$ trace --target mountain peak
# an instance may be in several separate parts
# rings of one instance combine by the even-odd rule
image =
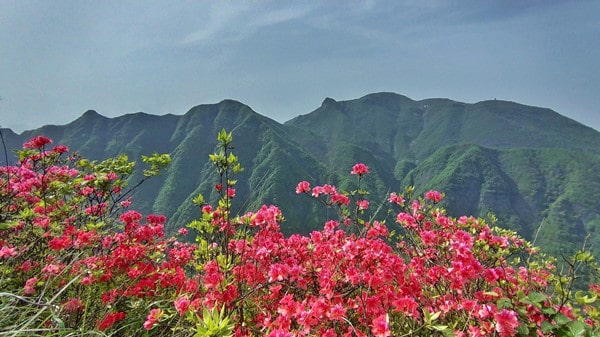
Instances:
[[[323,102],[322,101],[321,107],[325,108],[328,107],[337,107],[339,106],[339,102],[329,97],[326,97]]]
[[[238,111],[243,109],[245,110],[249,110],[253,112],[252,108],[245,104],[237,100],[229,99],[224,99],[217,103],[203,104],[197,105],[191,108],[188,112],[207,111]]]
[[[82,114],[79,119],[83,119],[85,120],[89,119],[106,118],[94,110],[88,110]]]
[[[241,105],[245,105],[245,104],[239,101],[232,99],[225,99],[218,103],[218,105],[228,104]]]

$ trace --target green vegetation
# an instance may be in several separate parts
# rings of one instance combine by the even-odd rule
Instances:
[[[191,202],[200,192],[211,202],[218,198],[213,189],[215,182],[208,156],[216,147],[216,134],[223,128],[234,131],[237,141],[235,152],[247,168],[240,176],[237,188],[241,195],[250,195],[246,200],[234,200],[233,210],[240,214],[264,204],[277,204],[289,220],[281,225],[285,233],[308,233],[316,228],[313,220],[322,215],[323,210],[306,201],[294,198],[290,180],[327,180],[347,190],[353,185],[344,168],[356,162],[369,164],[372,174],[366,186],[375,196],[413,184],[421,192],[434,188],[446,192],[445,206],[452,215],[467,214],[484,217],[493,212],[503,227],[513,229],[555,255],[572,253],[590,232],[589,241],[595,254],[600,253],[600,147],[600,133],[549,110],[503,101],[487,101],[474,104],[465,104],[446,99],[429,99],[418,101],[392,93],[375,93],[355,100],[338,101],[328,98],[314,111],[281,124],[255,113],[247,105],[231,100],[194,107],[183,116],[155,116],[139,113],[110,119],[90,111],[66,126],[47,126],[18,135],[4,129],[8,148],[18,148],[33,135],[44,134],[93,159],[100,160],[123,153],[133,158],[158,152],[171,154],[172,163],[165,174],[141,186],[134,197],[134,207],[145,213],[153,212],[165,214],[169,220],[167,227],[171,233],[195,217],[197,209]],[[142,178],[141,172],[134,172],[129,179],[136,181]]]
[[[280,337],[307,336],[384,337],[399,336],[600,337],[600,269],[585,242],[573,255],[562,255],[562,268],[556,267],[556,261],[513,231],[496,227],[497,219],[490,214],[488,221],[470,216],[452,217],[445,212],[443,194],[432,189],[416,196],[414,187],[406,187],[404,193],[386,192],[381,203],[367,188],[380,179],[373,168],[359,162],[344,170],[350,179],[335,175],[345,188],[329,183],[318,185],[304,180],[295,184],[295,199],[308,199],[328,210],[315,221],[321,228],[306,235],[283,235],[280,225],[285,216],[276,205],[259,205],[257,211],[236,212],[236,200],[252,197],[240,195],[241,179],[246,171],[235,152],[234,134],[223,129],[216,134],[217,146],[207,155],[213,171],[211,193],[218,197],[212,202],[199,193],[189,203],[198,209],[194,219],[171,235],[165,233],[166,216],[133,211],[129,195],[149,179],[159,176],[171,162],[170,154],[142,155],[141,180],[132,185],[136,164],[123,154],[97,162],[72,153],[63,145],[51,146],[52,140],[41,135],[30,139],[18,153],[18,164],[0,167],[0,336],[111,336]],[[484,177],[495,171],[488,160],[497,151],[470,145],[458,156],[448,149],[435,152],[459,173],[458,162],[468,167],[479,163]],[[249,183],[279,199],[275,185],[280,177],[295,179],[283,165],[265,168],[267,178]],[[277,155],[292,161],[298,157],[285,153],[284,140],[273,141],[266,134],[256,160],[263,164]],[[361,154],[362,150],[349,146],[348,153]],[[182,239],[189,234],[196,238],[193,244]]]

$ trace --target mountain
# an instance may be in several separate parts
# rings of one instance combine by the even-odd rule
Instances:
[[[294,187],[299,180],[307,180],[314,184],[333,183],[344,189],[354,188],[356,181],[347,173],[355,162],[365,162],[372,172],[364,180],[374,206],[382,203],[389,191],[403,191],[405,186],[414,185],[418,194],[433,188],[446,193],[445,205],[451,215],[469,214],[484,217],[492,211],[498,219],[498,225],[514,229],[555,255],[579,248],[588,232],[590,243],[600,243],[600,149],[600,133],[548,109],[495,100],[469,104],[443,99],[414,100],[394,93],[375,93],[354,100],[342,101],[326,98],[318,109],[282,124],[259,114],[243,103],[231,100],[196,106],[183,115],[159,116],[137,113],[109,119],[93,111],[88,111],[75,121],[63,126],[47,126],[17,134],[8,129],[2,130],[8,148],[18,148],[32,136],[43,134],[95,160],[124,153],[132,159],[155,152],[172,154],[172,163],[166,174],[143,185],[134,198],[135,206],[143,212],[163,213],[168,216],[171,230],[182,226],[200,214],[190,200],[199,193],[214,199],[213,186],[218,181],[207,155],[215,149],[217,132],[223,128],[234,133],[234,150],[246,170],[237,177],[239,198],[233,208],[240,212],[255,209],[262,204],[275,204],[281,207],[287,220],[282,226],[287,233],[307,231],[320,227],[328,211],[305,196],[295,195]],[[140,172],[132,181],[141,179]]]
[[[497,216],[499,225],[514,229],[555,255],[579,248],[588,232],[592,234],[591,242],[598,243],[600,224],[600,147],[600,133],[550,110],[497,100],[468,104],[445,99],[429,99],[418,101],[393,93],[376,93],[354,100],[337,102],[329,97],[313,112],[290,120],[284,124],[311,132],[312,136],[297,140],[333,169],[339,162],[347,166],[354,161],[363,161],[371,166],[375,172],[372,184],[381,195],[391,186],[392,190],[402,190],[404,186],[414,185],[418,194],[434,188],[447,194],[445,205],[452,215],[470,214],[485,217],[490,211]]]

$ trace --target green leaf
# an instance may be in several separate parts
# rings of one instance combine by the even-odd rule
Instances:
[[[204,204],[204,198],[202,194],[198,194],[192,201],[195,205],[200,205]]]
[[[497,305],[499,309],[508,308],[512,308],[513,306],[511,299],[504,297],[502,298],[501,298],[497,301]]]
[[[548,315],[552,315],[556,314],[557,310],[551,307],[545,307],[541,309],[544,314]]]
[[[12,221],[14,222],[0,223],[0,230],[4,230],[14,228],[20,225],[18,221]]]
[[[594,303],[597,299],[597,295],[595,295],[592,297],[590,297],[583,292],[583,291],[580,290],[575,293],[575,298],[578,303],[583,304],[589,304]]]
[[[233,164],[237,162],[238,158],[233,153],[229,153],[229,155],[227,159],[228,163]]]
[[[170,164],[171,160],[170,154],[162,154],[154,153],[150,156],[146,156],[142,155],[141,157],[143,162],[150,165],[150,169],[144,169],[143,173],[145,177],[152,177],[160,174],[162,170],[163,170]]]
[[[429,324],[434,321],[438,319],[441,313],[442,312],[439,312],[431,313],[426,310],[424,310],[425,320],[426,323]]]
[[[228,147],[229,144],[231,144],[233,137],[232,138],[232,133],[227,133],[225,129],[223,129],[218,133],[217,138],[218,142],[224,147]]]
[[[241,165],[240,163],[235,163],[235,165],[233,167],[232,172],[235,174],[239,173],[243,171],[244,171],[244,169]]]
[[[568,324],[568,331],[570,332],[570,336],[577,337],[582,337],[586,335],[586,327],[584,323],[579,321],[573,321]]]
[[[102,221],[95,223],[90,222],[85,225],[86,229],[91,230],[97,230],[102,228],[106,224]]]
[[[529,330],[526,324],[520,324],[517,329],[517,334],[521,336],[528,336],[529,334]]]
[[[571,321],[568,317],[561,313],[558,313],[554,318],[555,322],[559,325],[565,325]]]
[[[434,330],[440,331],[443,331],[449,328],[448,327],[447,325],[434,325],[430,327]]]
[[[526,297],[533,303],[539,303],[543,302],[547,300],[547,296],[545,294],[538,292],[532,292]]]
[[[575,261],[584,263],[593,261],[594,259],[593,255],[588,251],[580,251],[575,254]]]
[[[234,328],[234,324],[230,322],[228,317],[225,316],[224,305],[219,312],[216,308],[209,310],[206,308],[203,309],[203,318],[197,324],[195,337],[231,337]]]
[[[554,327],[551,323],[547,321],[543,321],[541,325],[542,332],[545,334],[551,333],[554,328]]]
[[[454,331],[452,329],[448,328],[444,330],[443,329],[442,334],[446,337],[454,337],[455,335]]]

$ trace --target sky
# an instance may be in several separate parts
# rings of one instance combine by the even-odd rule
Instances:
[[[48,124],[65,125],[91,108],[108,118],[141,111],[152,114],[183,114],[195,105],[217,103],[224,99],[235,99],[250,106],[256,112],[282,122],[317,109],[326,96],[338,100],[356,99],[373,92],[395,92],[417,100],[429,98],[447,98],[468,103],[496,99],[548,108],[600,131],[600,1],[492,0],[286,1],[134,1],[0,0],[0,126],[19,132]]]

